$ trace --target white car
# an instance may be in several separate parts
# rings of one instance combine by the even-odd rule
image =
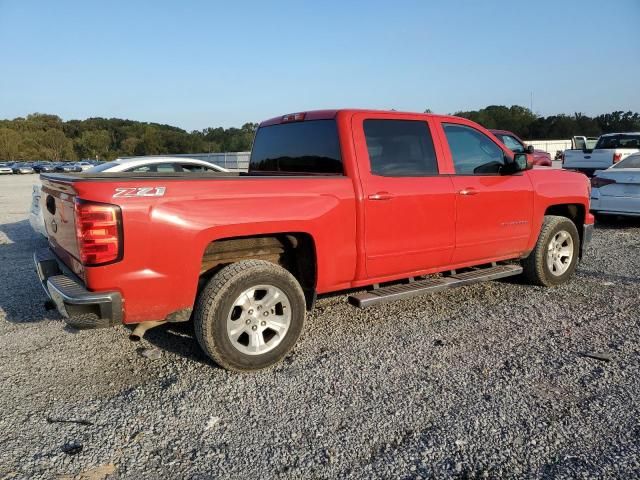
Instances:
[[[640,152],[628,156],[608,169],[596,172],[591,181],[592,186],[591,199],[591,211],[595,214],[603,214],[633,216],[640,216]]]
[[[228,170],[213,164],[200,160],[180,157],[160,156],[151,156],[149,157],[141,157],[121,158],[95,166],[83,172],[87,174],[100,173],[114,173],[119,172],[142,173],[185,173],[228,172]],[[47,236],[41,209],[41,184],[33,185],[31,209],[29,219],[32,228],[37,232]]]
[[[146,157],[141,157],[121,158],[95,166],[85,172],[90,173],[96,173],[100,172],[107,173],[123,172],[142,173],[149,173],[153,172],[164,173],[175,173],[186,172],[193,173],[216,172],[228,172],[228,170],[208,162],[200,160],[181,157],[161,156],[150,156]]]
[[[76,165],[81,168],[82,171],[86,171],[94,167],[94,164],[84,161],[79,161],[81,162],[76,162],[75,166]]]

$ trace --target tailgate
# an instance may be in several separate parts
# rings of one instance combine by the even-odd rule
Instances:
[[[75,216],[75,200],[76,194],[71,184],[46,179],[42,180],[42,196],[41,201],[43,218],[50,245],[67,265],[75,269],[68,258],[69,254],[77,260],[80,256],[76,237]]]
[[[613,155],[616,150],[594,150],[590,152],[578,150],[572,150],[565,152],[565,160],[563,166],[565,168],[579,168],[602,169],[607,168],[613,164]]]

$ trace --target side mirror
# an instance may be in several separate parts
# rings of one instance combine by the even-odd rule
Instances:
[[[513,158],[514,170],[518,172],[527,170],[529,167],[528,159],[527,158],[527,154],[523,153],[516,153]]]
[[[526,148],[526,153],[531,154],[533,154],[535,150],[534,146],[532,145],[528,145]]]

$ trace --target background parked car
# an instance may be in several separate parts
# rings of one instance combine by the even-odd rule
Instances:
[[[16,162],[18,163],[13,164],[12,170],[14,174],[31,174],[35,173],[34,168],[33,170],[32,164],[28,163],[20,162]]]
[[[489,131],[495,135],[502,143],[514,153],[526,153],[528,162],[533,165],[542,166],[552,166],[552,163],[550,154],[541,150],[537,150],[531,145],[527,146],[519,137],[512,132],[504,130],[490,129]]]
[[[54,171],[68,173],[78,172],[82,172],[82,168],[75,163],[67,162],[63,162],[57,165]]]
[[[7,164],[5,163],[0,163],[0,174],[12,174],[13,172],[12,168]]]
[[[171,173],[188,172],[193,173],[216,172],[229,172],[226,169],[202,160],[192,159],[182,157],[160,156],[149,156],[145,157],[119,158],[113,161],[104,163],[87,170],[88,173],[95,173],[102,172],[106,173],[115,172],[126,172],[141,173],[156,172]]]
[[[96,165],[95,164],[88,161],[79,161],[81,162],[77,162],[76,165],[81,168],[82,171],[85,171],[90,169],[94,167]]]
[[[597,171],[591,181],[592,186],[591,199],[591,210],[594,214],[603,215],[640,216],[640,153],[634,153],[605,170]]]
[[[571,148],[567,150],[575,150],[592,151],[597,143],[599,137],[573,136],[571,139]],[[561,160],[564,164],[565,155],[563,150],[556,151],[555,160]]]
[[[632,154],[640,151],[640,132],[629,132],[625,133],[612,133],[601,135],[593,149],[580,149],[565,150],[564,155],[563,168],[577,170],[584,173],[588,176],[592,176],[595,171],[608,168],[612,165],[621,161]]]
[[[56,164],[55,164],[51,162],[38,162],[33,165],[33,168],[36,173],[42,173],[53,172],[55,169]]]

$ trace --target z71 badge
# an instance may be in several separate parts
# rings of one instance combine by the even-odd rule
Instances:
[[[155,197],[164,196],[167,187],[162,186],[160,187],[129,187],[115,188],[115,192],[113,198],[124,198],[141,197]]]

